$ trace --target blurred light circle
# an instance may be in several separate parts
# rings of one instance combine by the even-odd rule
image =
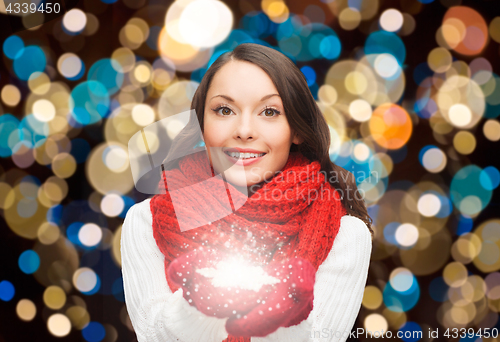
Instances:
[[[78,9],[72,9],[66,13],[63,18],[62,22],[66,30],[72,33],[79,33],[84,29],[87,22],[87,16],[82,10]]]
[[[489,27],[489,32],[491,37],[495,42],[500,43],[500,16],[497,16],[490,22]]]
[[[387,282],[384,289],[383,294],[384,303],[386,307],[390,310],[394,312],[405,312],[409,310],[415,306],[419,299],[420,295],[420,287],[417,280],[412,273],[412,281],[410,287],[405,291],[398,291],[392,287],[391,281]],[[396,281],[401,288],[406,287],[409,282],[410,281],[406,278],[409,274],[402,270],[402,276],[401,281]]]
[[[453,50],[461,54],[470,56],[478,54],[483,50],[486,45],[488,37],[488,28],[484,19],[476,10],[466,6],[453,6],[448,9],[443,19],[443,26],[446,24],[449,28],[451,34],[443,34],[447,42]],[[454,37],[451,39],[446,39],[449,38]]]
[[[423,332],[422,329],[418,323],[414,322],[407,322],[401,327],[400,327],[398,332],[398,336],[401,335],[401,339],[405,342],[415,342],[421,339],[420,336],[423,336]],[[432,0],[418,0],[425,3],[434,1]]]
[[[58,286],[53,285],[46,288],[43,294],[43,300],[46,306],[51,309],[56,310],[60,309],[61,308],[65,305],[66,301],[66,294],[62,288]]]
[[[112,171],[118,173],[122,172],[129,167],[128,153],[122,147],[115,145],[110,145],[104,150],[103,155],[103,161],[106,166]]]
[[[46,73],[42,72],[35,72],[30,75],[28,82],[29,89],[35,94],[40,95],[44,95],[49,91],[51,87],[51,83],[50,79]]]
[[[447,49],[439,47],[432,50],[429,54],[427,60],[430,69],[437,73],[443,73],[447,71],[451,66],[453,61],[451,53]]]
[[[31,274],[37,271],[40,265],[40,258],[38,254],[34,251],[32,250],[25,250],[20,256],[18,260],[18,264],[21,271],[27,274]]]
[[[497,188],[500,183],[500,173],[498,169],[496,167],[492,166],[488,166],[481,171],[480,178],[480,182],[483,187],[488,190],[493,190]]]
[[[136,104],[132,110],[132,117],[135,123],[141,126],[146,126],[154,122],[155,118],[155,113],[153,109],[149,105],[145,104]]]
[[[365,162],[370,156],[371,155],[369,147],[366,144],[359,142],[354,146],[353,153],[353,155],[355,159],[361,162]]]
[[[56,155],[52,162],[52,170],[57,177],[62,178],[68,178],[72,176],[75,172],[77,166],[76,161],[70,153],[64,152]]]
[[[101,323],[97,322],[89,322],[89,323],[86,327],[82,329],[82,334],[85,340],[89,342],[99,342],[103,340],[106,335],[106,331],[104,327]]]
[[[388,323],[385,317],[377,313],[372,313],[365,317],[364,324],[365,330],[371,332],[374,338],[375,337],[380,337],[386,332],[387,332],[388,327]]]
[[[79,79],[83,75],[84,67],[82,60],[74,53],[65,53],[59,57],[57,64],[57,68],[60,74],[67,78],[71,80]]]
[[[39,99],[33,103],[32,110],[32,112],[36,119],[42,122],[48,122],[52,120],[55,116],[56,114],[56,109],[54,105],[51,101],[44,99]]]
[[[134,70],[133,74],[135,79],[141,83],[148,83],[151,81],[152,73],[151,67],[149,67],[143,64],[137,64]]]
[[[78,232],[78,239],[84,246],[91,247],[95,246],[99,244],[101,240],[103,235],[102,230],[100,227],[93,223],[87,223],[80,228]]]
[[[60,313],[55,313],[50,316],[47,321],[47,327],[50,333],[57,337],[62,337],[66,336],[70,333],[71,329],[71,323],[67,316],[64,315]]]
[[[111,58],[119,63],[123,72],[126,73],[132,70],[135,64],[136,60],[136,58],[133,51],[128,48],[124,47],[120,47],[113,52]]]
[[[476,215],[487,206],[491,199],[492,195],[492,191],[484,188],[481,184],[480,180],[482,169],[475,165],[467,165],[455,173],[451,182],[450,189],[450,193],[452,201],[456,208],[460,210],[464,214],[470,216]]]
[[[43,244],[48,245],[52,244],[58,240],[60,236],[60,229],[56,225],[51,222],[43,222],[38,229],[37,234],[38,240]]]
[[[486,138],[491,141],[496,141],[500,140],[500,124],[497,120],[490,119],[485,122],[483,128],[483,132]]]
[[[466,282],[468,274],[467,269],[462,263],[458,262],[450,262],[443,270],[443,279],[450,287],[457,288],[461,286]]]
[[[447,158],[445,153],[437,147],[427,149],[423,154],[422,159],[422,164],[426,170],[433,173],[437,173],[443,170],[447,163]]]
[[[72,116],[80,125],[87,125],[95,123],[101,120],[108,113],[110,102],[110,94],[105,86],[101,83],[94,80],[79,83],[72,91],[69,100],[69,107]]]
[[[92,291],[96,286],[98,281],[96,273],[91,269],[87,267],[82,267],[75,271],[73,275],[73,284],[79,291],[84,293]]]
[[[119,91],[124,81],[124,73],[120,63],[113,59],[105,58],[95,62],[90,68],[87,76],[89,83],[88,85],[88,86],[97,87],[101,84],[106,88],[106,95],[112,95]],[[96,88],[96,95],[100,95],[102,90]],[[96,81],[96,84],[90,83],[91,81]]]
[[[380,54],[384,53],[391,54],[395,57],[399,64],[399,65],[403,65],[406,57],[406,49],[404,44],[402,40],[399,36],[392,32],[382,31],[377,31],[370,34],[366,40],[364,48],[365,55],[376,54]]]
[[[16,308],[16,312],[19,318],[24,321],[32,321],[36,314],[36,307],[34,303],[31,300],[27,299],[22,299],[17,303]]]
[[[40,47],[35,45],[25,47],[19,54],[17,54],[14,60],[13,67],[16,74],[18,78],[26,82],[34,72],[43,72],[46,67],[46,57],[44,52]]]
[[[19,37],[15,35],[12,35],[5,40],[3,44],[3,51],[6,57],[12,60],[13,60],[21,54],[23,49],[24,49],[24,44],[23,40]]]
[[[73,327],[77,329],[81,330],[88,325],[90,321],[90,317],[88,312],[85,307],[75,305],[68,308],[65,313],[70,320]],[[81,303],[85,305],[85,302]]]
[[[8,84],[3,87],[0,95],[2,100],[7,106],[14,107],[20,102],[21,98],[21,94],[19,90],[16,86],[9,84]]]
[[[396,230],[395,234],[395,238],[398,244],[404,247],[410,247],[414,245],[415,245],[418,240],[419,235],[418,228],[414,225],[410,223],[404,223],[406,224],[401,224]]]
[[[353,119],[359,122],[362,122],[367,121],[371,118],[372,112],[372,108],[370,104],[366,101],[362,99],[359,99],[352,101],[349,107],[349,113]]]
[[[130,167],[127,150],[127,147],[119,143],[112,142],[110,143],[103,143],[94,148],[91,152],[85,165],[87,178],[92,186],[103,195],[110,193],[115,193],[124,194],[129,192],[134,186],[134,182],[129,167]]]
[[[361,21],[361,15],[359,11],[357,9],[349,7],[345,7],[340,13],[338,18],[339,22],[339,25],[345,30],[352,30],[356,29],[359,25]]]
[[[396,74],[400,69],[398,62],[394,56],[390,54],[384,53],[377,56],[375,60],[375,70],[381,77],[386,78],[391,78],[396,75]]]
[[[366,308],[372,310],[379,308],[382,303],[382,293],[378,287],[371,285],[369,285],[365,287],[362,301],[362,305]]]
[[[389,278],[390,283],[393,289],[399,292],[404,292],[409,290],[413,284],[414,276],[411,271],[406,268],[402,267],[398,267],[393,270],[390,275]]]
[[[395,104],[387,103],[379,106],[375,109],[369,122],[369,128],[373,138],[377,144],[388,149],[399,149],[408,141],[412,133],[413,125],[409,115],[406,110]]]
[[[473,134],[467,131],[461,131],[456,133],[453,139],[453,145],[456,150],[460,153],[464,155],[466,155],[470,154],[475,150],[476,146],[476,140]]]
[[[400,30],[403,25],[403,16],[400,11],[390,8],[392,9],[388,9],[383,12],[380,18],[380,25],[385,31],[394,32]]]
[[[420,196],[420,197],[418,201],[417,206],[419,213],[427,217],[432,217],[436,215],[441,209],[441,202],[440,200],[435,194],[431,193],[427,193]]]
[[[0,299],[3,301],[9,301],[13,298],[15,293],[15,289],[13,285],[10,281],[4,280],[3,279],[0,283]]]
[[[182,1],[183,4],[187,3],[178,18],[178,22],[173,22],[169,21],[169,13],[167,13],[167,30],[173,31],[178,24],[178,31],[182,39],[181,43],[186,43],[199,48],[209,48],[217,45],[227,38],[233,26],[233,15],[231,11],[224,2],[213,0],[195,0],[191,1]]]
[[[368,82],[366,78],[363,73],[356,71],[354,71],[347,74],[345,81],[345,87],[347,91],[354,95],[359,95],[363,93],[367,90],[368,84]]]
[[[122,197],[116,194],[107,194],[102,198],[100,206],[101,210],[106,216],[111,217],[115,217],[121,214],[125,206],[125,203]]]
[[[337,100],[338,96],[337,92],[333,86],[326,84],[322,84],[324,85],[321,85],[318,91],[318,97],[320,101],[327,105],[334,105]],[[500,128],[499,131],[500,133]]]
[[[452,124],[453,124],[458,127],[462,127],[466,126],[470,123],[472,119],[472,115],[471,111],[466,105],[458,103],[450,107],[449,112],[449,118]]]

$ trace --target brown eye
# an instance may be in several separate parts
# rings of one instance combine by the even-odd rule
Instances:
[[[276,116],[280,114],[279,111],[276,110],[272,108],[266,108],[264,111],[264,116],[268,117],[272,117]],[[271,115],[268,115],[269,114]]]
[[[228,108],[224,107],[223,109],[222,107],[222,111],[223,115],[227,115],[225,114],[229,115],[231,112],[232,111]]]

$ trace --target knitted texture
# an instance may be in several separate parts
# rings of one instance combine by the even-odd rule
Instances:
[[[247,255],[255,264],[265,265],[273,261],[284,261],[297,256],[309,261],[316,271],[328,255],[340,226],[340,218],[346,214],[338,193],[325,179],[318,162],[311,162],[299,152],[290,153],[288,160],[281,173],[266,181],[262,185],[253,195],[248,198],[227,182],[221,187],[210,165],[205,150],[187,156],[179,161],[179,168],[165,171],[159,185],[161,193],[151,198],[150,207],[153,218],[153,235],[157,245],[165,257],[165,272],[173,259],[202,246],[213,248],[222,253]],[[182,231],[177,220],[177,216],[189,219],[192,226],[198,228]],[[237,337],[229,335],[225,342],[249,342],[251,337]],[[206,222],[205,218],[222,213],[229,213],[215,222]],[[175,211],[169,190],[176,191]],[[174,292],[179,288],[175,285],[170,283],[167,276],[168,287]],[[245,203],[233,212],[234,204]],[[228,196],[231,207],[226,204]]]

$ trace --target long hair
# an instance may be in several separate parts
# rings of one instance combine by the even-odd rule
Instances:
[[[328,125],[308,87],[307,82],[303,74],[293,62],[283,54],[273,49],[262,45],[251,43],[245,43],[237,46],[234,50],[223,53],[208,69],[202,79],[194,95],[191,105],[195,112],[186,126],[172,142],[169,153],[166,159],[173,160],[172,156],[182,156],[187,146],[193,146],[202,138],[199,134],[199,126],[204,131],[204,118],[206,97],[213,77],[228,61],[245,61],[255,64],[266,72],[274,84],[282,100],[287,119],[290,126],[304,141],[300,144],[291,144],[290,152],[300,152],[311,161],[318,161],[327,181],[338,191],[342,198],[342,204],[350,215],[360,218],[367,226],[373,238],[372,222],[364,202],[359,194],[353,174],[330,161],[329,151],[331,140]]]

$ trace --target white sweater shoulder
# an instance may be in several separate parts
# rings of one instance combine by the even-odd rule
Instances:
[[[164,257],[155,242],[152,231],[152,214],[150,208],[150,198],[131,207],[128,212],[122,227],[121,244],[121,257],[125,300],[128,313],[139,342],[162,341],[199,342],[197,341],[221,342],[228,336],[224,326],[226,320],[206,316],[187,303],[182,296],[182,289],[172,293],[166,281],[164,267]],[[280,329],[264,338],[251,338],[252,342],[289,341],[345,341],[351,330],[360,308],[367,277],[372,245],[371,236],[364,222],[355,217],[347,215],[341,218],[341,225],[333,246],[327,258],[318,269],[314,289],[314,306],[308,319],[295,326]]]

